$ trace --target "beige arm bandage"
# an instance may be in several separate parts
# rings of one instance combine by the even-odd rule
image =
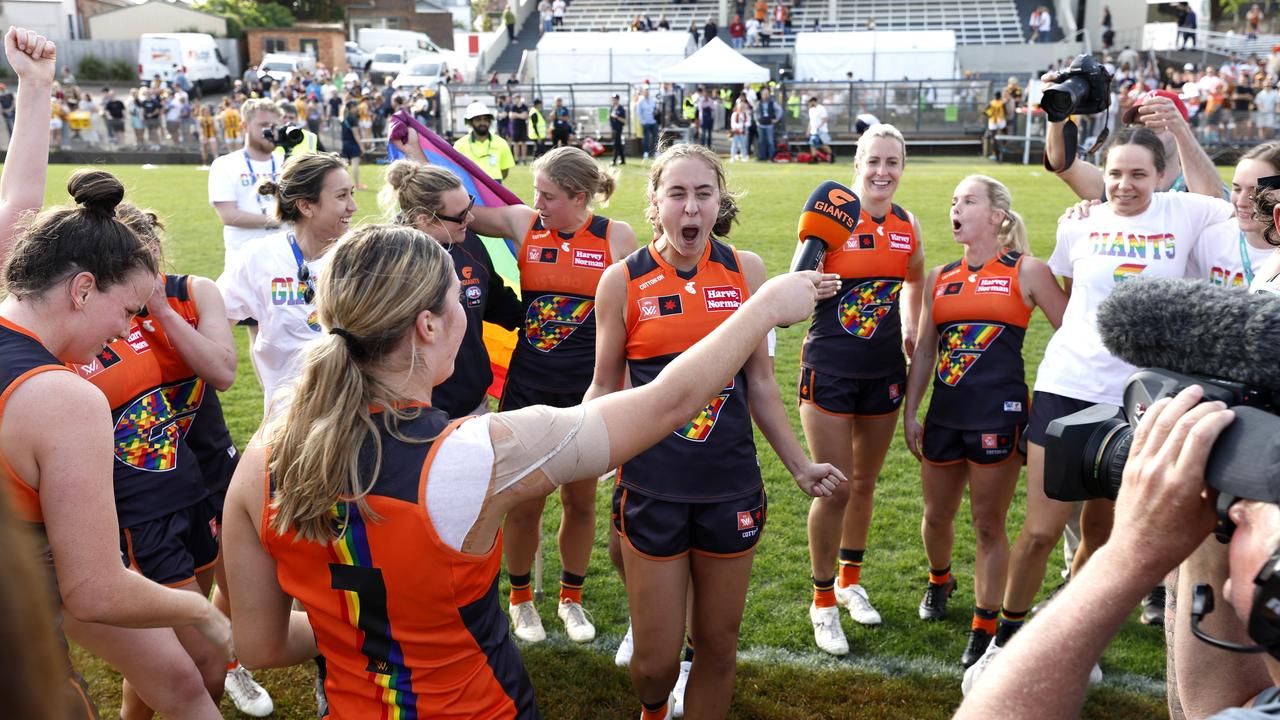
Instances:
[[[509,412],[498,413],[490,418],[494,454],[494,479],[493,494],[499,493],[538,470],[555,486],[579,480],[598,477],[609,470],[610,447],[607,428],[599,412],[585,405],[566,409],[537,405]]]

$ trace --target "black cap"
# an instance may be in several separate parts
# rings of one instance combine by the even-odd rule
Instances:
[[[1280,175],[1274,175],[1263,177],[1258,179],[1256,188],[1269,190],[1272,189],[1280,188]]]

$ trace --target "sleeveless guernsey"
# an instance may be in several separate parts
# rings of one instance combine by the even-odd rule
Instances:
[[[937,360],[934,371],[933,393],[927,416],[928,421],[959,430],[980,430],[1026,423],[1028,415],[1028,396],[1022,354],[1022,347],[1031,312],[1023,300],[1018,277],[1022,254],[1008,252],[975,270],[960,260],[945,266],[939,274],[933,288],[933,318],[938,334]]]
[[[634,252],[624,261],[627,274],[626,317],[626,355],[633,387],[651,382],[673,359],[717,327],[749,297],[749,289],[733,247],[712,238],[695,268],[684,274],[666,262],[651,244]],[[762,486],[748,405],[746,375],[740,368],[727,387],[683,427],[623,465],[619,474],[621,485],[656,498],[684,502],[716,502],[739,498],[759,491]]]

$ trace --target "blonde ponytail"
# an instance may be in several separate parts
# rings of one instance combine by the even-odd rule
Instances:
[[[373,517],[365,500],[380,470],[381,443],[372,408],[381,408],[380,418],[390,434],[408,442],[425,442],[431,438],[406,438],[398,432],[400,423],[418,416],[420,409],[400,407],[403,393],[380,380],[375,370],[404,369],[406,376],[422,364],[412,348],[405,369],[402,347],[420,312],[443,313],[447,302],[453,266],[445,250],[427,235],[408,226],[367,225],[333,248],[327,267],[320,274],[316,297],[317,316],[327,334],[308,349],[288,413],[272,422],[267,433],[272,447],[268,471],[275,482],[273,531],[282,534],[294,528],[302,540],[327,543],[342,531],[330,512],[339,501],[356,503],[364,514]],[[362,446],[372,443],[373,468],[361,467]]]

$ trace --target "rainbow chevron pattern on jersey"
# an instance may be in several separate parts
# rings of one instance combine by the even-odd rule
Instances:
[[[955,387],[985,350],[1000,336],[1004,327],[998,324],[974,323],[959,323],[947,327],[943,332],[940,339],[940,353],[936,370],[938,379],[949,386]]]
[[[339,502],[330,511],[331,522],[342,532],[329,546],[331,563],[332,587],[342,592],[345,601],[341,607],[343,619],[360,633],[362,651],[368,659],[367,671],[371,681],[381,688],[382,712],[379,717],[386,720],[417,720],[417,695],[413,692],[411,674],[406,665],[401,647],[393,636],[387,609],[387,591],[381,569],[374,566],[365,519],[356,504]]]
[[[721,409],[728,398],[728,394],[721,394],[708,403],[691,421],[683,427],[675,431],[675,434],[687,440],[695,442],[705,442],[714,428]]]
[[[163,472],[176,468],[179,442],[185,435],[200,406],[204,390],[204,382],[198,378],[185,382],[158,388],[136,399],[119,417],[114,427],[114,449],[116,458],[131,467],[150,472]]]
[[[1127,263],[1116,267],[1113,274],[1113,279],[1117,284],[1131,277],[1140,273],[1146,268],[1146,264],[1140,263]]]
[[[577,329],[590,315],[594,307],[594,300],[558,295],[547,294],[532,300],[527,311],[525,321],[525,335],[530,345],[542,352],[549,352],[574,333]]]
[[[872,280],[854,286],[842,297],[836,308],[838,322],[846,332],[856,337],[866,339],[873,336],[881,320],[890,312],[901,290],[902,281],[892,280]]]

